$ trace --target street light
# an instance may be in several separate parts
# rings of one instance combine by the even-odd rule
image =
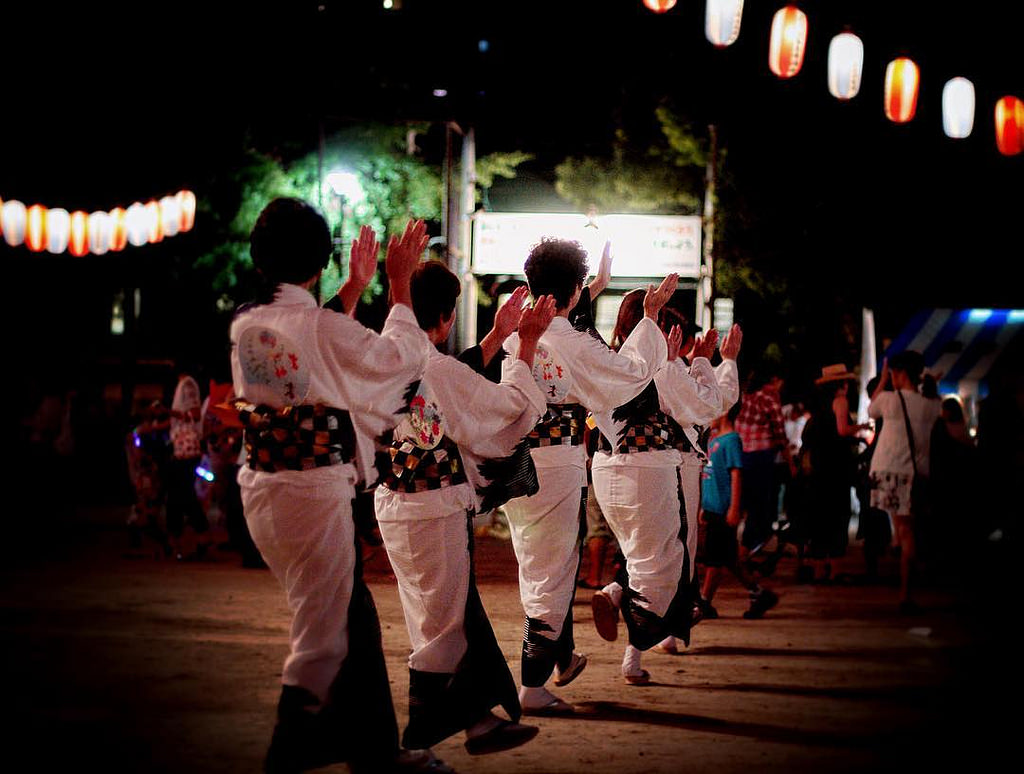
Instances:
[[[365,195],[356,173],[342,169],[335,169],[326,176],[325,181],[338,199],[339,215],[339,221],[334,241],[336,250],[335,258],[338,263],[339,275],[341,271],[344,252],[344,230],[346,216],[351,213],[351,208],[364,200]]]

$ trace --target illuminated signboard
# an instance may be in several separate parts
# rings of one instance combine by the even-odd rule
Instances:
[[[524,262],[532,246],[547,236],[579,241],[588,252],[590,272],[596,272],[605,242],[610,239],[612,246],[612,277],[662,277],[675,271],[681,277],[698,278],[700,267],[701,221],[700,216],[675,216],[616,214],[603,215],[592,219],[578,214],[478,212],[474,217],[472,271],[477,274],[499,274],[522,275]]]

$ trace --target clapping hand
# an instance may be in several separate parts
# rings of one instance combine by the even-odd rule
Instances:
[[[528,287],[524,285],[515,289],[508,300],[499,308],[495,315],[493,328],[499,340],[503,342],[509,335],[517,329],[524,311],[524,304],[529,293]]]
[[[673,325],[667,337],[668,353],[668,361],[672,361],[678,358],[683,336],[681,326],[677,325]]]
[[[374,230],[368,225],[364,225],[360,229],[358,238],[352,242],[349,265],[349,279],[358,289],[359,294],[365,289],[377,271],[377,258],[380,246],[377,240]]]
[[[737,324],[733,324],[728,332],[725,336],[719,348],[723,359],[732,360],[736,360],[740,350],[743,336],[741,327]]]
[[[553,296],[540,296],[534,305],[523,310],[518,324],[519,328],[519,337],[521,342],[536,342],[546,330],[555,314],[556,303]]]
[[[705,336],[696,338],[693,350],[693,358],[702,357],[709,359],[713,356],[716,348],[718,337],[718,330],[712,327]]]
[[[646,317],[656,320],[661,309],[671,297],[675,290],[678,282],[678,274],[672,273],[665,277],[656,289],[653,285],[649,285],[643,301],[644,312]]]
[[[611,278],[611,264],[612,260],[611,241],[609,240],[605,242],[597,273],[593,281],[589,285],[591,301],[608,286]]]
[[[420,262],[420,258],[429,240],[424,220],[410,220],[401,238],[391,236],[388,243],[385,261],[385,266],[389,281],[394,302],[411,305],[411,295],[409,291],[409,281],[412,273]]]

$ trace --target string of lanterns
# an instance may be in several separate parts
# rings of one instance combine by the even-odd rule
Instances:
[[[774,14],[769,37],[769,67],[778,78],[788,79],[798,74],[802,66],[808,31],[807,15],[795,5],[789,3]],[[852,32],[845,31],[833,37],[828,48],[828,89],[835,98],[843,101],[853,99],[859,93],[864,57],[863,41]],[[918,65],[909,57],[898,57],[888,63],[885,73],[883,106],[886,117],[895,123],[908,123],[915,115],[921,74]],[[958,139],[969,137],[973,129],[975,110],[975,90],[972,81],[958,75],[945,83],[942,95],[943,130],[948,137]],[[996,146],[1001,154],[1011,156],[1024,152],[1024,101],[1008,94],[997,101],[995,107]],[[744,0],[706,0],[705,36],[716,48],[731,46],[739,36]],[[644,6],[656,13],[664,13],[676,6],[676,0],[643,0]]]
[[[19,200],[0,201],[0,233],[8,245],[14,247],[24,244],[32,252],[69,253],[77,258],[88,254],[100,255],[123,250],[127,245],[138,246],[157,243],[168,237],[191,230],[194,224],[196,208],[196,196],[191,190],[181,190],[176,194],[143,203],[135,202],[127,208],[116,207],[108,211],[83,212],[77,211],[70,213],[64,208],[48,208],[38,204],[27,207]]]

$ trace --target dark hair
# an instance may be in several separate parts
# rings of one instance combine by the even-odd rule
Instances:
[[[921,353],[911,350],[905,350],[894,355],[889,361],[889,368],[894,371],[897,370],[902,371],[907,374],[912,384],[916,385],[919,384],[924,366],[924,359]]]
[[[527,278],[531,293],[534,298],[544,295],[554,296],[558,309],[567,307],[577,289],[583,285],[588,275],[587,253],[579,242],[549,237],[545,237],[531,249],[524,266],[524,272]]]
[[[274,285],[281,283],[303,283],[311,279],[326,266],[332,250],[330,231],[324,218],[312,207],[299,199],[291,198],[277,198],[270,202],[261,213],[250,235],[250,252],[255,266],[267,282]]]
[[[618,311],[616,322],[613,333],[611,345],[613,349],[618,350],[636,326],[644,316],[643,301],[646,292],[641,289],[635,289],[626,294],[622,299]]]
[[[959,400],[953,397],[948,397],[942,401],[941,408],[941,412],[948,417],[948,421],[959,422],[964,422],[964,414],[962,406]]]
[[[439,324],[442,318],[450,317],[455,308],[456,300],[461,292],[461,284],[457,276],[440,261],[432,260],[419,264],[410,278],[410,288],[413,310],[421,329],[428,330]]]

